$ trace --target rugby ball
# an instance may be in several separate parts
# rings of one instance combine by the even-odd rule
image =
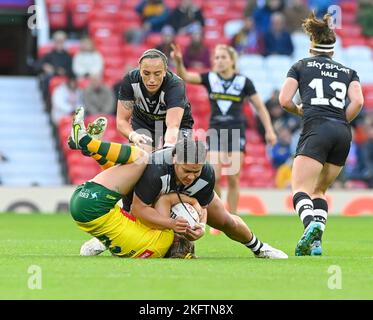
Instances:
[[[176,217],[182,217],[188,221],[189,225],[193,228],[199,223],[199,215],[198,213],[193,206],[188,203],[181,203],[181,202],[171,207],[171,218],[176,219]]]

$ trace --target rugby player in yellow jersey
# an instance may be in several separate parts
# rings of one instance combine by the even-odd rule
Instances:
[[[80,228],[95,237],[92,241],[97,242],[96,238],[102,243],[101,250],[109,249],[112,254],[121,257],[148,258],[165,257],[174,241],[174,233],[185,234],[189,225],[184,218],[170,219],[170,207],[180,201],[176,194],[167,194],[159,198],[153,207],[159,215],[155,218],[160,222],[156,230],[147,225],[140,219],[123,210],[117,203],[122,197],[132,191],[143,172],[147,164],[148,155],[137,147],[115,143],[104,142],[94,139],[87,134],[84,124],[84,108],[78,108],[74,118],[71,138],[77,149],[98,154],[115,163],[121,163],[100,173],[91,180],[77,187],[70,200],[70,211],[73,218]],[[188,258],[192,257],[193,246],[187,241],[178,238],[176,242],[177,249],[173,254],[178,257]],[[180,194],[182,201],[192,204],[200,214],[204,214],[196,199]],[[206,216],[201,216],[202,221],[206,221]]]

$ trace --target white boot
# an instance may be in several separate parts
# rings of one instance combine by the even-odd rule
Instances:
[[[92,238],[86,242],[81,246],[80,253],[81,256],[95,256],[100,254],[106,250],[107,248],[96,238]]]
[[[268,243],[263,243],[263,245],[261,249],[260,250],[259,254],[255,255],[256,258],[279,259],[288,259],[288,255],[282,251],[274,248],[267,244]]]

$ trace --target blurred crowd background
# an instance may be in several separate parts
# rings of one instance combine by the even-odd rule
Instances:
[[[0,6],[0,113],[2,121],[0,128],[0,180],[3,185],[18,186],[39,185],[54,186],[80,183],[93,177],[100,169],[94,161],[68,149],[66,142],[70,132],[71,116],[77,105],[84,105],[90,121],[103,114],[109,118],[109,125],[104,139],[121,142],[127,141],[116,132],[115,123],[117,96],[121,80],[127,71],[136,67],[139,56],[148,48],[156,48],[170,56],[172,42],[182,47],[186,68],[203,73],[211,68],[210,58],[216,44],[231,44],[239,53],[238,71],[250,78],[267,106],[279,138],[276,146],[269,148],[264,143],[264,130],[249,104],[245,106],[247,144],[244,164],[241,174],[241,187],[274,188],[289,188],[292,160],[300,130],[300,119],[283,111],[278,101],[279,90],[288,70],[296,61],[309,55],[309,39],[302,31],[301,22],[313,9],[321,18],[331,5],[335,5],[336,32],[338,36],[335,53],[335,60],[356,70],[362,83],[365,100],[363,112],[352,124],[354,137],[345,168],[333,188],[373,188],[373,5],[371,0],[360,1],[346,0],[105,0],[53,0],[29,1],[5,0]],[[203,87],[187,84],[187,95],[191,103],[196,129],[207,129],[210,109],[207,93]],[[27,12],[27,7],[36,4],[44,24],[37,29],[30,27],[33,12]],[[173,71],[174,67],[170,58],[169,68]]]

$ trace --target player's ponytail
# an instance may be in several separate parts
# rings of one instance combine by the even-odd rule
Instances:
[[[306,34],[310,35],[311,45],[311,49],[320,52],[332,52],[334,48],[334,44],[336,40],[336,36],[334,32],[330,27],[332,16],[329,14],[324,15],[323,19],[317,19],[314,12],[311,12],[308,18],[305,19],[302,26]]]

